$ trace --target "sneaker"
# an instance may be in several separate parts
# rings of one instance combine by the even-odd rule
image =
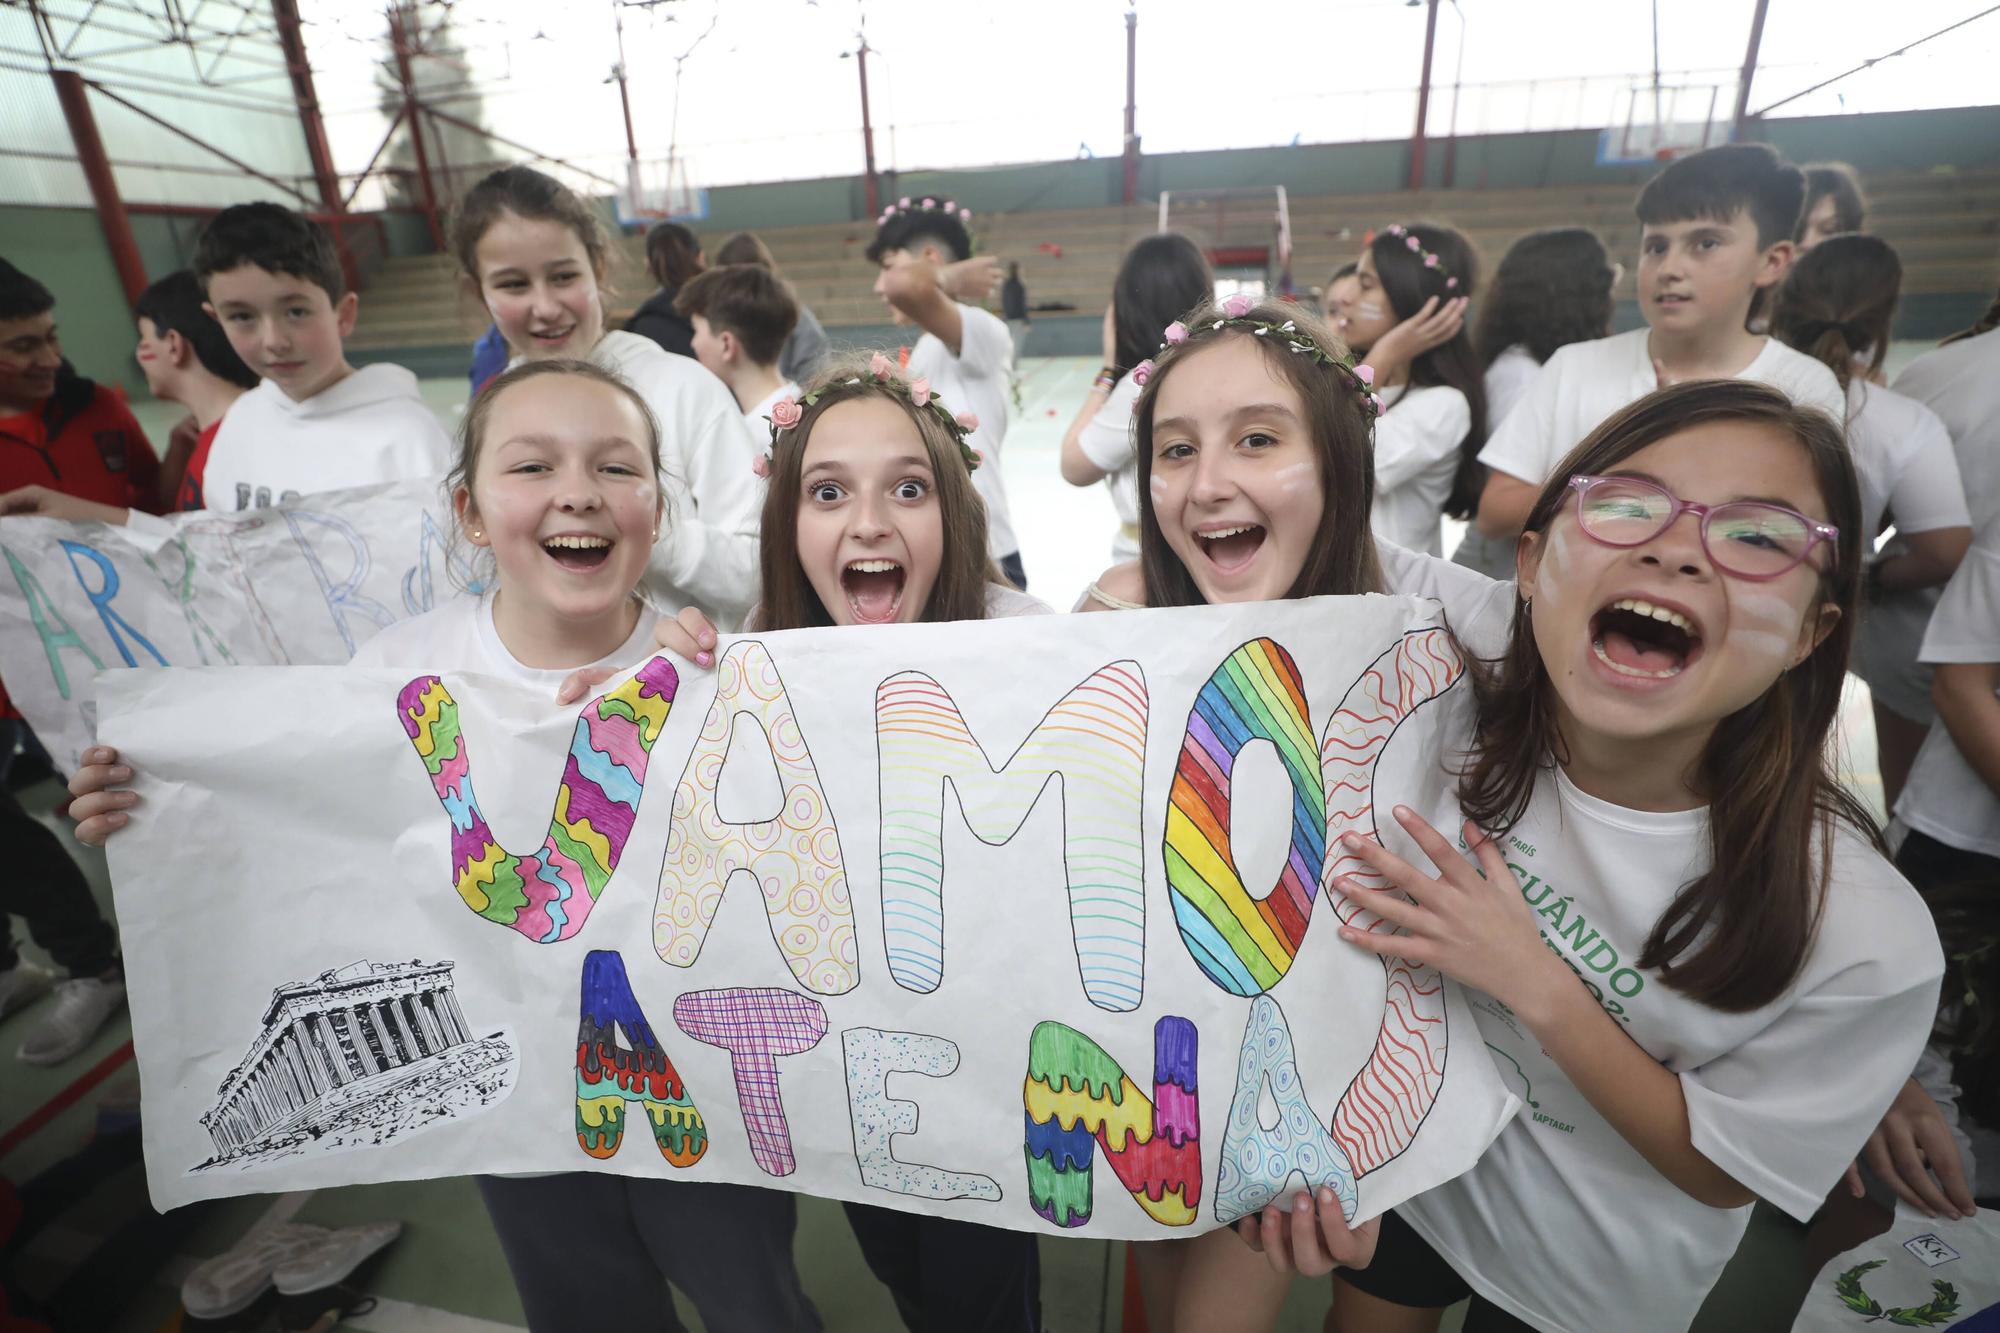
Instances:
[[[0,1020],[32,1003],[49,988],[51,979],[48,973],[26,964],[19,964],[0,972]]]
[[[340,1229],[298,1252],[275,1269],[273,1276],[279,1295],[288,1296],[317,1292],[334,1287],[348,1277],[367,1260],[397,1239],[402,1229],[401,1221],[388,1220]]]
[[[253,1305],[272,1288],[274,1269],[304,1251],[308,1250],[331,1234],[325,1228],[300,1223],[284,1223],[251,1233],[230,1250],[199,1265],[182,1281],[181,1297],[185,1313],[198,1319],[218,1319],[237,1314]]]
[[[18,1057],[24,1062],[40,1065],[53,1065],[68,1059],[88,1045],[108,1019],[125,1003],[126,988],[123,981],[94,978],[75,978],[56,983],[54,1010],[19,1048]]]

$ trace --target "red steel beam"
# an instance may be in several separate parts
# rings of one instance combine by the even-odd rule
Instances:
[[[82,77],[72,70],[50,70],[51,78],[68,125],[79,162],[88,183],[111,256],[129,303],[135,305],[149,283],[131,224],[89,103],[87,88]]]
[[[270,0],[298,111],[300,124],[323,208],[332,214],[343,211],[337,172],[326,134],[309,59],[305,50],[296,0]]]
[[[1752,84],[1756,70],[1767,15],[1769,0],[1756,0],[1743,68],[1741,72],[1733,120],[1735,134],[1738,139],[1742,139],[1749,117],[1748,109]]]
[[[1425,169],[1427,112],[1431,83],[1439,0],[1427,0],[1426,29],[1414,134],[1411,141],[1409,173],[1406,187],[1414,191],[1423,188]]]
[[[429,165],[429,158],[410,59],[409,34],[400,5],[390,9],[389,20],[398,79],[403,98],[404,117],[415,153],[421,204],[435,248],[441,253],[448,249]]]

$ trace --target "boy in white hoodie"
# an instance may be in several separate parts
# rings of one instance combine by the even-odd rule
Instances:
[[[402,367],[380,363],[356,369],[345,359],[343,341],[355,327],[358,299],[346,287],[332,241],[316,223],[274,203],[255,203],[226,208],[211,221],[198,242],[193,270],[205,289],[208,311],[219,320],[235,351],[263,382],[233,405],[211,447],[199,484],[210,510],[256,509],[304,494],[413,478],[442,477],[449,459],[450,439],[419,394],[415,375]]]

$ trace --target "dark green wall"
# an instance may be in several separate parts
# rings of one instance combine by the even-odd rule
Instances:
[[[2000,166],[2000,105],[1865,115],[1775,120],[1753,125],[1749,137],[1771,142],[1794,161],[1845,159],[1865,174]],[[1151,155],[1142,159],[1138,194],[1150,201],[1166,190],[1281,184],[1297,194],[1361,193],[1399,190],[1407,179],[1409,145],[1403,140]],[[947,196],[977,213],[1102,207],[1119,203],[1123,171],[1117,159],[1088,159],[970,170],[885,173],[884,196]],[[1646,166],[1600,168],[1596,162],[1597,130],[1469,136],[1456,144],[1453,179],[1457,188],[1506,188],[1642,181],[1652,170]],[[714,188],[709,192],[710,216],[698,228],[706,233],[863,219],[866,210],[860,176]],[[1442,187],[1447,145],[1434,139],[1427,149],[1426,184]]]
[[[92,209],[0,206],[0,255],[47,286],[57,299],[56,317],[66,353],[82,374],[104,383],[120,385],[140,396],[146,392],[132,355],[137,337],[123,288]],[[142,255],[158,236],[140,236]],[[160,219],[134,218],[135,233],[140,225]]]

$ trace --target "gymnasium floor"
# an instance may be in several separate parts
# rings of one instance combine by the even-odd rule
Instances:
[[[220,1252],[261,1222],[291,1219],[334,1227],[384,1218],[402,1218],[405,1234],[374,1268],[368,1285],[381,1299],[376,1311],[341,1327],[386,1333],[497,1333],[522,1326],[521,1310],[476,1192],[467,1180],[449,1179],[236,1199],[213,1204],[175,1234],[142,1242],[172,1250],[157,1282],[131,1290],[116,1270],[100,1286],[116,1313],[101,1324],[110,1333],[137,1333],[174,1327],[179,1277],[203,1258]],[[1023,365],[1019,408],[1005,448],[1011,505],[1033,591],[1062,611],[1107,563],[1114,519],[1103,488],[1075,489],[1062,482],[1056,469],[1060,438],[1097,368],[1089,358],[1029,359]],[[83,1053],[56,1070],[17,1063],[12,1054],[37,1014],[32,1008],[0,1026],[0,1172],[22,1183],[86,1145],[104,1108],[136,1102],[136,1078],[129,1060],[130,1026],[122,1015]],[[886,1292],[869,1276],[836,1204],[801,1198],[798,1265],[831,1333],[872,1333],[900,1328]],[[1120,1327],[1123,1251],[1115,1244],[1093,1240],[1043,1238],[1043,1306],[1050,1333],[1087,1333]],[[52,1289],[144,1201],[143,1175],[135,1160],[114,1172],[30,1248],[20,1265],[41,1292]],[[1879,802],[1865,692],[1854,689],[1844,718],[1856,784]],[[1279,1326],[1281,1333],[1318,1331],[1328,1297],[1324,1281],[1296,1285]],[[463,381],[425,380],[424,395],[450,427],[463,407]],[[52,812],[61,791],[48,782],[22,795],[31,808],[68,833]],[[74,847],[107,911],[110,897],[101,854]],[[175,415],[156,404],[137,404],[139,415],[153,437],[162,440]],[[1893,366],[1922,348],[1899,345]],[[682,1301],[682,1317],[692,1329],[701,1326]]]

